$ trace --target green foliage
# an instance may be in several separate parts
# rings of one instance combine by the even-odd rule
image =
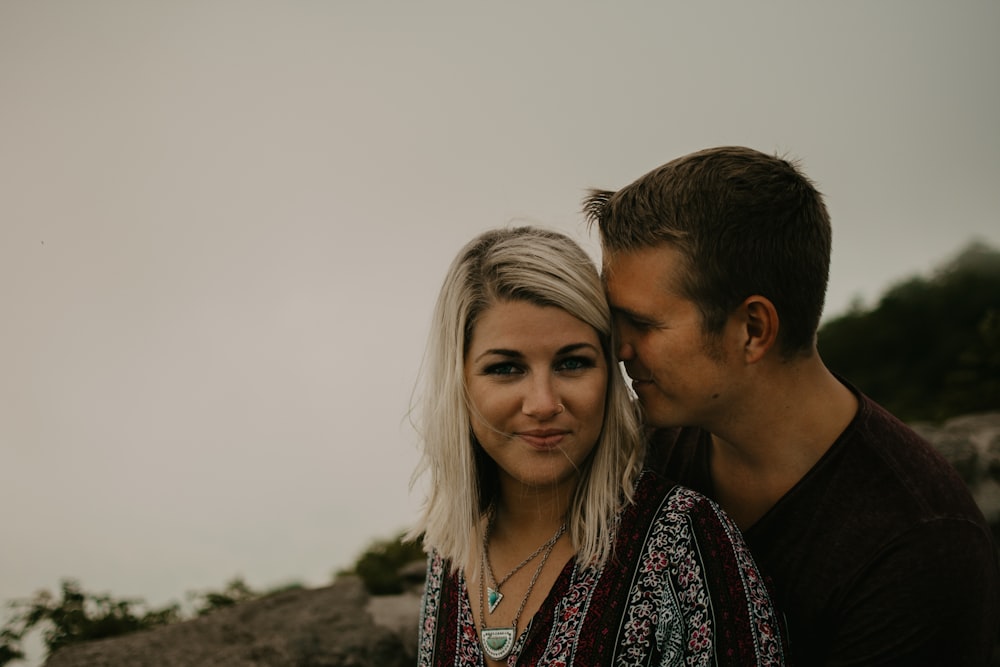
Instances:
[[[1000,252],[975,242],[928,278],[914,277],[889,289],[874,309],[866,311],[857,306],[852,311],[821,326],[818,336],[820,351],[827,365],[905,421],[940,421],[956,415],[1000,409]]]
[[[20,647],[21,645],[21,637],[11,630],[4,628],[0,633],[0,663],[0,667],[16,660],[21,660],[25,657],[23,652]]]
[[[46,590],[38,592],[32,600],[14,600],[9,605],[15,612],[0,631],[0,667],[11,662],[24,659],[22,644],[24,637],[35,628],[43,629],[42,637],[48,654],[68,645],[86,641],[112,637],[174,623],[185,619],[178,604],[174,603],[158,609],[149,609],[141,599],[116,599],[106,594],[98,595],[84,592],[76,581],[68,579],[61,582],[61,599]],[[222,591],[208,590],[188,593],[189,600],[193,603],[195,616],[202,616],[216,610],[264,596],[301,588],[302,584],[297,582],[285,584],[265,592],[258,592],[251,589],[240,576],[228,582]]]
[[[46,591],[41,591],[31,600],[15,600],[10,605],[15,613],[0,632],[0,666],[24,658],[21,643],[26,634],[37,627],[44,627],[43,638],[49,654],[63,647],[79,642],[116,636],[175,622],[181,618],[177,604],[154,610],[146,609],[144,602],[137,600],[116,600],[105,594],[97,595],[83,592],[76,581],[68,579],[61,582],[61,599]]]
[[[404,588],[399,572],[401,567],[418,560],[424,560],[426,556],[419,542],[408,542],[403,539],[404,534],[400,533],[394,539],[376,541],[360,556],[351,572],[358,575],[371,595],[389,595],[402,593]]]
[[[260,593],[254,591],[247,585],[242,577],[235,577],[227,583],[226,587],[221,591],[208,591],[189,593],[189,598],[195,602],[195,612],[197,616],[203,616],[216,610],[232,606],[238,603],[248,601],[260,597]]]

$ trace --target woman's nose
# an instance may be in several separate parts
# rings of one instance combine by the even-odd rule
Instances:
[[[532,381],[523,401],[522,410],[526,415],[539,419],[548,419],[558,414],[563,410],[553,383],[549,378]]]

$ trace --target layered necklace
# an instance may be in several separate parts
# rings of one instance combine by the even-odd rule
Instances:
[[[515,642],[517,626],[522,612],[537,580],[556,543],[566,530],[565,521],[557,530],[549,540],[536,549],[498,581],[494,578],[488,552],[488,542],[495,518],[495,510],[491,508],[489,520],[483,536],[482,561],[480,580],[481,644],[486,655],[492,659],[498,661],[505,659],[511,651]],[[515,615],[511,626],[487,627],[486,620],[486,604],[491,615],[504,597],[500,589],[511,577],[542,553],[542,557],[532,577]],[[492,585],[486,587],[485,580],[488,576]]]

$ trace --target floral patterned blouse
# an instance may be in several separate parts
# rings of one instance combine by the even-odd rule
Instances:
[[[635,501],[619,515],[614,556],[601,568],[581,567],[571,558],[507,658],[507,664],[565,666],[692,665],[784,666],[787,649],[782,621],[773,607],[768,584],[760,574],[735,525],[712,501],[686,488],[674,485],[647,469],[639,479]],[[485,664],[463,573],[450,574],[450,564],[434,552],[429,556],[418,647],[418,666],[480,667]]]

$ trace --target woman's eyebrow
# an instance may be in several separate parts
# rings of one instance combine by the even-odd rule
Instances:
[[[520,359],[524,357],[523,353],[516,350],[501,348],[493,348],[484,351],[473,360],[477,362],[485,357],[490,356],[498,356],[511,359]],[[582,348],[589,348],[595,352],[599,352],[598,348],[592,344],[587,342],[579,342],[566,345],[557,350],[556,355],[562,355],[567,354]]]
[[[599,352],[598,348],[590,343],[584,342],[580,342],[567,345],[561,348],[557,351],[557,355],[563,355],[577,350],[583,348],[588,348],[596,352]]]
[[[492,355],[510,358],[523,358],[524,355],[519,351],[500,348],[495,348],[486,350],[474,359],[474,361],[479,361],[484,357]]]

